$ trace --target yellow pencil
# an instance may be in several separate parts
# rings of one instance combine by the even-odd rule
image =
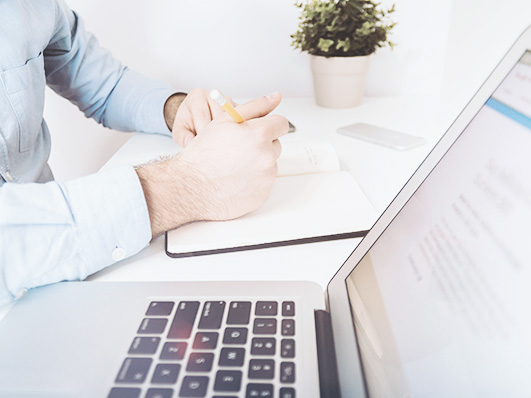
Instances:
[[[240,123],[244,122],[245,121],[239,113],[228,103],[223,95],[217,90],[213,90],[211,91],[210,92],[210,97],[220,105],[232,118],[235,122]]]

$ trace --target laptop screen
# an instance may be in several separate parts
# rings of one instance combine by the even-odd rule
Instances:
[[[442,397],[475,396],[481,397],[528,396],[531,392],[531,315],[529,308],[531,301],[531,83],[531,50],[522,57],[353,271],[346,280],[368,393],[376,397]]]

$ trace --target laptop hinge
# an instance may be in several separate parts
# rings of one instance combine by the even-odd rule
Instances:
[[[315,310],[316,337],[317,341],[318,364],[320,384],[320,394],[321,398],[336,398],[341,396],[339,382],[336,357],[331,319],[329,312],[322,310]]]

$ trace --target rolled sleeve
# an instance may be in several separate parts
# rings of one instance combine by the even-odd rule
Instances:
[[[45,184],[5,184],[0,189],[0,233],[2,248],[0,252],[0,305],[8,304],[20,296],[20,292],[34,287],[66,280],[79,280],[121,259],[134,255],[146,246],[151,238],[150,222],[146,202],[137,174],[131,166],[122,166],[65,183],[50,182]]]
[[[165,82],[152,80],[148,79],[137,73],[126,68],[124,74],[116,85],[109,99],[105,115],[104,125],[115,129],[127,131],[133,126],[135,131],[150,133],[157,133],[167,135],[172,135],[164,119],[164,106],[167,99],[176,92]]]
[[[148,133],[171,134],[165,122],[163,113],[164,103],[175,91],[168,83],[147,78],[130,70],[113,57],[111,53],[100,46],[95,36],[85,30],[83,20],[62,1],[58,0],[53,34],[44,52],[44,60],[47,84],[57,93],[74,103],[85,115],[110,128],[122,131],[136,131]]]

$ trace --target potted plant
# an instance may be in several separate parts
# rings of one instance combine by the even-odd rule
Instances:
[[[292,47],[311,54],[311,67],[313,75],[316,103],[321,106],[336,108],[352,107],[360,104],[363,95],[369,62],[369,56],[379,48],[387,45],[392,48],[394,44],[388,39],[388,34],[396,24],[390,20],[389,15],[394,12],[394,5],[389,9],[383,10],[372,0],[312,0],[306,3],[299,2],[295,5],[302,9],[298,30],[292,37]]]

